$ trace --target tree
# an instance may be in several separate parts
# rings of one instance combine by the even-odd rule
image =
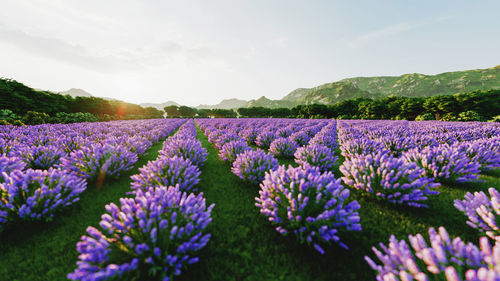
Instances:
[[[179,115],[182,117],[187,117],[191,118],[195,116],[197,112],[198,111],[194,108],[193,108],[186,106],[180,106],[178,109]]]
[[[172,118],[178,117],[180,116],[179,107],[174,105],[170,105],[172,106],[168,106],[164,107],[164,111],[166,112],[167,116],[167,117]]]

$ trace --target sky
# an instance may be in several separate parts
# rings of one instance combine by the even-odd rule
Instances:
[[[308,88],[350,77],[365,76],[398,75],[409,73],[435,74],[450,71],[493,67],[500,64],[500,1],[400,1],[316,1],[274,0],[234,1],[100,0],[3,0],[0,12],[0,76],[17,80],[31,87],[58,92],[73,88],[83,89],[95,96],[108,97],[135,103],[159,103],[172,100],[184,105],[215,104],[227,98],[254,99],[264,96],[273,99],[279,99],[298,87]]]

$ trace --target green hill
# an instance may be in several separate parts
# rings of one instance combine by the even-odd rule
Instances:
[[[500,65],[486,69],[480,69],[464,71],[448,72],[435,75],[427,75],[415,73],[398,76],[388,76],[366,77],[347,78],[336,82],[324,84],[310,89],[300,88],[293,91],[281,100],[288,101],[298,104],[309,104],[313,103],[330,104],[344,100],[362,97],[370,98],[374,99],[392,95],[398,96],[415,97],[422,97],[438,95],[449,95],[461,92],[469,92],[477,90],[500,89]]]

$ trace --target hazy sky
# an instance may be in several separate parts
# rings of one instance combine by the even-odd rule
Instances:
[[[500,64],[500,1],[290,1],[221,1],[75,0],[2,0],[0,12],[0,76],[15,79],[32,87],[54,91],[81,88],[97,96],[112,97],[135,103],[173,100],[186,105],[214,104],[225,98],[253,99],[263,95],[277,100],[297,87],[312,87],[325,83],[356,76],[397,75],[414,72],[432,74],[449,71],[491,67]]]

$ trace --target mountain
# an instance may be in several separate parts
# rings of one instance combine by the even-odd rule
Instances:
[[[64,95],[69,95],[72,97],[92,97],[93,95],[89,93],[84,90],[75,88],[72,88],[66,91],[60,92],[58,93]]]
[[[263,96],[258,99],[254,100],[250,100],[246,105],[245,107],[256,107],[277,108],[284,107],[289,108],[295,106],[295,103],[290,101],[284,100],[271,100]]]
[[[235,108],[246,107],[247,101],[234,98],[232,99],[226,99],[222,100],[219,104],[213,105],[200,105],[195,108],[199,109],[216,109],[214,108],[221,109],[231,109]]]
[[[143,103],[139,104],[140,106],[145,107],[153,107],[163,111],[164,109],[164,107],[173,105],[178,106],[180,106],[181,105],[173,101],[166,101],[168,102],[160,103]]]
[[[415,73],[396,76],[358,77],[345,79],[335,82],[324,84],[310,89],[304,88],[300,88],[293,91],[280,100],[285,101],[292,102],[296,104],[305,104],[318,103],[329,104],[339,102],[343,100],[357,98],[361,97],[366,98],[379,98],[391,95],[413,97],[421,97],[439,95],[448,95],[460,92],[468,92],[477,90],[496,89],[500,89],[500,65],[492,68],[441,73],[436,75],[427,75]]]

